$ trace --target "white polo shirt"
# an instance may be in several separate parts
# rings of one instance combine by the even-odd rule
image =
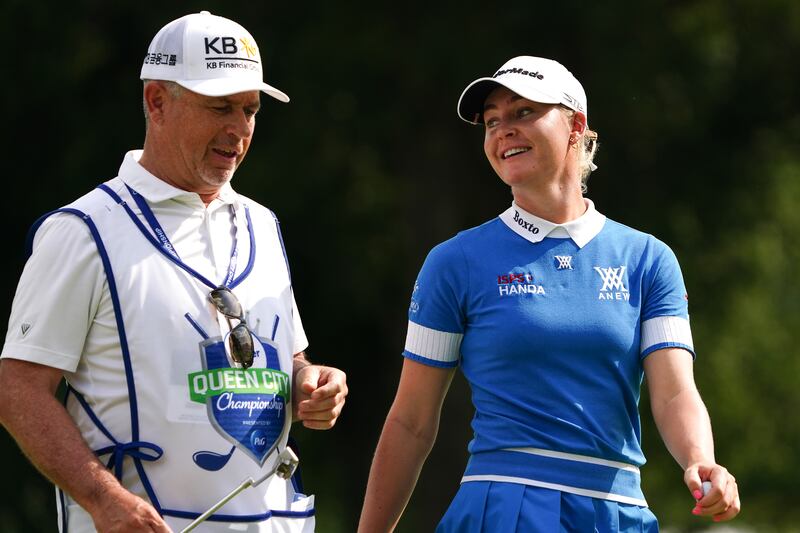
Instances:
[[[80,373],[84,354],[118,350],[119,339],[104,270],[96,246],[85,223],[73,215],[57,214],[48,218],[37,232],[33,245],[33,253],[24,268],[13,302],[6,339],[0,357],[25,360],[64,370],[69,379],[73,373]],[[220,283],[227,274],[235,232],[234,222],[238,227],[238,252],[237,274],[245,268],[250,249],[244,214],[233,218],[229,205],[241,213],[238,196],[228,183],[223,186],[217,198],[206,207],[198,194],[178,189],[153,176],[138,163],[142,150],[127,152],[118,174],[146,200],[182,260],[209,280]],[[295,336],[293,354],[303,351],[308,344],[296,304],[293,315]],[[220,329],[225,332],[228,325],[223,322]],[[217,336],[221,332],[208,332]]]

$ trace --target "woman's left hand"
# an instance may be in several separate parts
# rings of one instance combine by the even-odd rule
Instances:
[[[731,520],[740,512],[741,504],[738,488],[735,477],[722,465],[713,464],[697,464],[691,465],[685,470],[684,480],[690,492],[697,502],[691,513],[698,516],[710,516],[716,522]],[[702,486],[704,481],[710,481],[711,485],[704,495]]]

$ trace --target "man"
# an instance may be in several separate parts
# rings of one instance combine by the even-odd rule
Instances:
[[[259,479],[273,470],[286,446],[292,418],[313,429],[330,429],[338,419],[348,391],[343,371],[309,363],[303,355],[307,342],[292,294],[290,274],[276,217],[268,209],[234,192],[229,183],[251,144],[260,91],[286,103],[288,96],[263,82],[259,50],[251,35],[235,22],[203,12],[180,18],[163,27],[151,42],[141,73],[147,130],[143,151],[128,152],[116,177],[34,226],[31,256],[23,272],[14,301],[0,367],[0,420],[31,460],[58,488],[59,526],[62,532],[180,531],[247,478]],[[296,493],[292,482],[273,476],[237,495],[199,528],[204,531],[314,531],[314,497]],[[53,395],[64,376],[68,391],[64,407]]]

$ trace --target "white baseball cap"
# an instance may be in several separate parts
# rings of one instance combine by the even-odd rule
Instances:
[[[459,117],[472,124],[482,123],[484,102],[493,89],[502,86],[531,101],[552,104],[562,104],[571,109],[588,115],[586,96],[583,87],[578,81],[563,65],[553,60],[530,56],[518,56],[508,61],[491,77],[483,77],[472,82],[461,94],[457,108]]]
[[[142,66],[140,78],[172,81],[194,92],[208,96],[224,96],[247,91],[259,90],[283,102],[289,102],[289,96],[264,82],[260,52],[251,34],[236,22],[203,11],[179,18],[165,25],[152,40]]]

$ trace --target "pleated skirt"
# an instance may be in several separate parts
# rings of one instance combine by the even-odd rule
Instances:
[[[463,483],[437,528],[436,533],[632,533],[657,533],[659,529],[656,517],[648,508],[515,483],[476,481]]]

